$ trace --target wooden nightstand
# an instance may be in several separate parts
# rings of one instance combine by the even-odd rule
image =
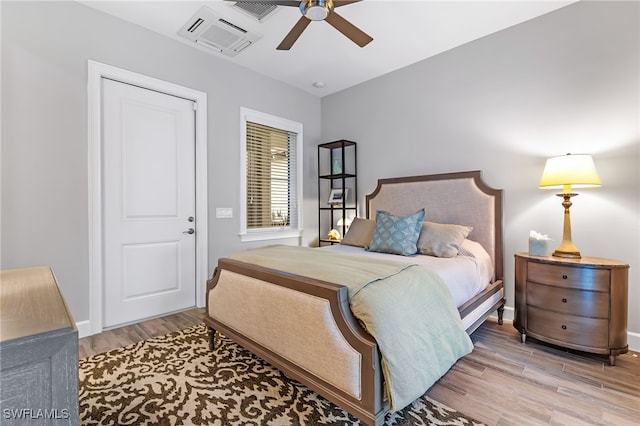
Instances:
[[[525,344],[527,335],[552,344],[587,352],[609,355],[609,365],[615,365],[615,357],[627,352],[628,264],[604,258],[586,257],[579,259],[572,259],[547,256],[533,256],[518,252],[515,256],[515,307],[514,326],[521,334],[522,340]]]

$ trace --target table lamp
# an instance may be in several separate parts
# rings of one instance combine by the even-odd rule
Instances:
[[[567,154],[567,155],[552,157],[546,161],[545,167],[539,184],[540,188],[548,188],[553,189],[562,188],[563,192],[555,195],[563,198],[564,215],[563,238],[561,245],[553,252],[553,256],[569,258],[581,258],[580,252],[576,246],[572,243],[571,231],[570,208],[572,204],[571,198],[579,194],[571,192],[572,188],[581,188],[601,186],[601,181],[596,170],[595,165],[591,156],[586,154]]]

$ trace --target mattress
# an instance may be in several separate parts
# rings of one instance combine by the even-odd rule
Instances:
[[[453,297],[457,308],[486,288],[493,278],[493,266],[489,255],[480,244],[470,240],[465,240],[457,257],[443,258],[425,255],[405,256],[367,251],[360,247],[338,244],[320,248],[324,250],[329,250],[340,253],[366,256],[373,259],[382,258],[397,261],[404,261],[408,263],[417,264],[436,272],[446,284]]]

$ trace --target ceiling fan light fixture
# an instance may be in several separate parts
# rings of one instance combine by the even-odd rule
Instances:
[[[323,20],[360,47],[364,47],[374,39],[339,14],[334,11],[334,8],[359,2],[362,0],[303,0],[299,1],[287,0],[274,0],[270,3],[285,6],[298,7],[302,15],[276,48],[278,50],[289,50],[294,44],[312,21],[318,21]],[[268,2],[265,0],[254,0],[258,2]]]
[[[333,2],[330,0],[307,0],[301,2],[299,7],[302,14],[309,19],[313,21],[321,21],[325,19],[331,12],[333,8]]]

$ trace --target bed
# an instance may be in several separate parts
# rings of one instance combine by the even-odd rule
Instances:
[[[330,268],[325,275],[304,274],[306,266],[297,265],[285,251],[281,253],[286,262],[274,263],[285,267],[273,267],[253,261],[252,257],[235,256],[220,259],[212,278],[207,282],[207,306],[204,321],[209,328],[211,348],[215,344],[216,332],[223,334],[356,417],[365,425],[381,425],[390,408],[386,365],[387,358],[381,352],[383,341],[378,342],[365,328],[369,325],[353,314],[352,285],[339,268]],[[425,208],[424,221],[442,224],[463,225],[472,228],[465,240],[481,246],[491,265],[485,288],[466,300],[456,299],[457,319],[466,334],[470,334],[495,311],[501,324],[504,305],[502,238],[502,191],[485,185],[478,171],[380,179],[374,192],[366,196],[366,219],[374,218],[379,210],[398,216],[408,215]],[[357,257],[362,248],[340,245],[333,250],[300,248],[313,251],[317,259],[324,259],[325,252],[336,251],[345,256]],[[412,271],[427,269],[416,266],[406,268]],[[446,368],[456,363],[453,358]],[[414,266],[415,260],[408,259],[409,263]]]

